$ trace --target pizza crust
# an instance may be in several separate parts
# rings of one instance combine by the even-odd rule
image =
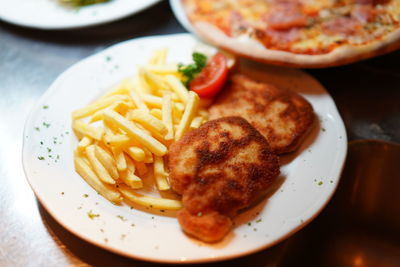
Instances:
[[[341,46],[325,54],[313,55],[297,54],[285,51],[271,50],[266,48],[259,42],[249,37],[243,36],[239,38],[235,38],[227,36],[219,29],[215,26],[209,23],[202,21],[192,23],[196,34],[206,41],[218,47],[222,48],[235,54],[261,62],[284,66],[307,68],[315,68],[328,67],[346,64],[384,54],[400,48],[400,28],[384,36],[380,40],[376,40],[368,44],[356,46],[346,45]]]

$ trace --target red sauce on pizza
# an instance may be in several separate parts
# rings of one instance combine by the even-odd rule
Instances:
[[[400,12],[400,1],[396,0],[238,0],[234,1],[196,0],[183,0],[183,4],[187,7],[189,18],[192,22],[203,21],[213,24],[229,37],[238,38],[244,35],[259,42],[268,49],[292,52],[292,53],[313,55],[329,53],[336,48],[345,45],[360,46],[381,38],[399,28]]]

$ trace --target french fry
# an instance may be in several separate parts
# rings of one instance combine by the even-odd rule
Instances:
[[[143,183],[141,179],[133,173],[135,173],[135,166],[129,157],[126,156],[125,159],[127,164],[127,168],[126,170],[121,172],[120,175],[121,180],[130,187],[134,189],[138,189],[143,187]]]
[[[102,183],[95,173],[87,163],[84,158],[76,155],[74,158],[74,164],[76,172],[93,188],[101,195],[110,201],[114,203],[119,203],[121,200],[121,195],[115,187]]]
[[[183,113],[183,112],[185,109],[185,105],[181,103],[175,103],[174,108]]]
[[[110,106],[109,108],[112,109],[117,112],[123,115],[129,110],[135,108],[135,104],[131,101],[130,100],[128,101],[119,101]],[[93,114],[92,118],[94,116]]]
[[[162,64],[164,65],[159,64],[157,65],[149,65],[145,67],[146,71],[159,74],[178,74],[178,68],[177,64]]]
[[[182,119],[183,111],[178,110],[175,105],[172,109],[172,118],[173,124],[179,124],[180,120]]]
[[[165,136],[165,140],[172,140],[174,137],[174,133],[172,117],[172,112],[171,95],[164,95],[163,99],[162,100],[162,121],[166,127],[167,131],[167,133]]]
[[[177,200],[168,199],[152,197],[151,196],[147,196],[137,193],[133,190],[126,186],[122,185],[118,188],[122,195],[126,198],[134,203],[150,208],[162,209],[167,210],[178,210],[182,208],[182,204],[181,201]]]
[[[196,129],[196,128],[200,127],[204,119],[202,116],[196,116],[198,117],[193,118],[192,123],[191,121],[190,128],[192,129]]]
[[[104,133],[104,130],[98,127],[93,126],[83,122],[84,121],[78,120],[74,120],[72,124],[72,128],[76,131],[83,135],[83,136],[87,136],[100,141],[101,140]]]
[[[142,96],[143,100],[146,104],[148,106],[157,108],[161,108],[162,106],[162,98],[157,96],[147,94],[143,94]]]
[[[95,155],[96,157],[105,168],[108,172],[112,178],[112,179],[116,180],[119,178],[119,174],[116,165],[116,163],[113,157],[105,150],[98,145],[94,145],[95,147]]]
[[[203,117],[205,121],[206,120],[208,119],[208,111],[204,109],[199,109],[198,111],[199,115]]]
[[[176,93],[171,91],[167,91],[169,92],[163,92],[165,96],[166,93],[171,94],[172,100],[175,102],[180,101],[180,99]]]
[[[157,119],[162,120],[162,110],[160,109],[151,109],[150,112],[150,114],[157,118]]]
[[[79,142],[77,146],[77,150],[79,153],[83,152],[88,145],[92,144],[93,140],[91,137],[85,136],[79,141]]]
[[[153,154],[146,148],[144,147],[142,148],[145,153],[145,159],[142,161],[145,163],[153,163],[154,161]]]
[[[169,183],[167,179],[168,175],[165,171],[164,166],[164,162],[162,157],[155,156],[153,167],[154,169],[154,174],[156,183],[158,190],[163,191],[171,189]]]
[[[127,166],[123,151],[122,150],[121,148],[117,147],[111,147],[112,152],[114,156],[114,158],[116,162],[116,166],[118,171],[123,171],[127,169]]]
[[[121,147],[125,146],[129,144],[130,140],[128,136],[123,134],[112,134],[106,133],[103,137],[103,141],[108,145],[114,147]]]
[[[190,126],[191,122],[195,115],[196,114],[199,102],[199,96],[195,93],[191,91],[189,93],[189,97],[188,102],[181,120],[176,131],[175,136],[175,141],[179,140],[183,135],[185,133],[186,133]]]
[[[176,76],[172,75],[167,75],[166,74],[165,79],[167,83],[170,87],[178,96],[183,103],[186,103],[188,100],[189,96],[188,91],[182,83]]]
[[[128,119],[138,122],[151,132],[157,132],[162,134],[160,135],[164,135],[167,133],[167,129],[163,122],[152,116],[149,112],[145,112],[141,110],[130,110],[128,114],[127,115]]]
[[[169,90],[169,86],[166,82],[166,81],[156,74],[155,74],[144,69],[141,69],[145,78],[147,82],[152,88],[157,89],[154,91],[161,90]]]
[[[95,154],[95,145],[90,145],[86,147],[85,152],[86,150],[86,155],[91,165],[91,166],[99,178],[105,183],[111,184],[115,184],[115,181],[110,175],[106,169],[102,164]]]
[[[100,99],[103,99],[113,95],[128,95],[132,87],[132,82],[129,80],[131,79],[124,79],[112,90],[103,95]]]
[[[167,48],[163,48],[161,49],[155,50],[150,57],[149,62],[148,60],[149,65],[160,65],[165,64],[166,59],[168,51],[168,49]]]
[[[153,153],[158,156],[164,156],[167,152],[167,148],[161,143],[152,137],[148,135],[136,127],[133,122],[128,120],[116,112],[111,110],[108,110],[103,113],[104,119],[112,124],[116,125],[126,132],[128,136],[130,136],[142,144],[147,148]]]
[[[135,105],[140,109],[141,109],[148,112],[149,110],[145,103],[144,102],[139,91],[137,87],[136,86],[131,89],[133,90],[130,90],[130,96]]]
[[[72,113],[72,118],[75,120],[85,117],[86,117],[93,114],[99,110],[103,109],[111,105],[117,101],[122,100],[128,100],[130,99],[126,96],[120,95],[111,95],[111,96],[104,98],[93,103],[83,108],[76,110]]]
[[[130,157],[136,161],[137,161],[141,162],[145,160],[145,155],[146,157],[144,150],[140,148],[135,146],[130,146],[132,147],[125,148],[124,150]]]
[[[133,81],[133,87],[136,88],[136,92],[140,95],[147,94],[152,94],[152,90],[143,76],[139,71],[138,75]]]
[[[118,101],[103,109],[99,110],[94,113],[91,117],[89,121],[91,123],[101,120],[102,120],[102,116],[105,109],[111,109],[123,114],[130,108],[131,108],[135,105],[130,104],[125,101]]]
[[[137,173],[141,176],[145,175],[148,171],[148,169],[145,163],[141,162],[136,162],[134,163],[136,167]]]

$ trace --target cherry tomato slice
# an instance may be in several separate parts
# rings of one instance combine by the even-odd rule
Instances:
[[[189,86],[190,90],[194,91],[201,97],[206,98],[210,98],[217,94],[224,84],[227,78],[228,74],[227,59],[224,55],[220,53],[216,53],[209,61],[200,73],[190,82]]]

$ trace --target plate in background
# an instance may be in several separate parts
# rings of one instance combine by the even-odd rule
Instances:
[[[127,205],[115,206],[99,195],[74,171],[73,160],[73,151],[78,143],[71,130],[71,112],[88,104],[137,70],[137,65],[145,64],[153,50],[165,47],[169,48],[168,62],[189,62],[194,48],[198,46],[197,41],[188,33],[135,39],[118,44],[79,62],[60,75],[38,102],[28,117],[24,131],[23,164],[26,176],[39,201],[54,218],[64,227],[81,238],[96,245],[122,255],[143,260],[172,263],[185,263],[217,261],[241,256],[267,248],[286,238],[303,227],[317,215],[329,201],[337,186],[347,151],[346,132],[341,118],[332,99],[325,89],[311,76],[300,70],[263,65],[246,61],[241,62],[240,69],[249,75],[298,92],[311,102],[318,119],[312,131],[303,142],[298,151],[281,159],[282,165],[280,182],[268,198],[238,215],[235,219],[235,227],[223,241],[215,244],[206,244],[190,238],[183,233],[176,218],[149,213],[142,210],[132,209]],[[91,213],[100,216],[90,218]]]
[[[162,0],[112,0],[109,2],[91,5],[79,8],[67,8],[57,3],[57,0],[0,0],[0,20],[21,26],[50,30],[75,28],[91,26],[105,23],[120,19],[139,12]]]
[[[183,9],[183,5],[181,3],[182,0],[170,0],[170,5],[173,12],[175,16],[182,26],[188,31],[192,33],[194,33],[193,27],[192,26],[190,22]]]

